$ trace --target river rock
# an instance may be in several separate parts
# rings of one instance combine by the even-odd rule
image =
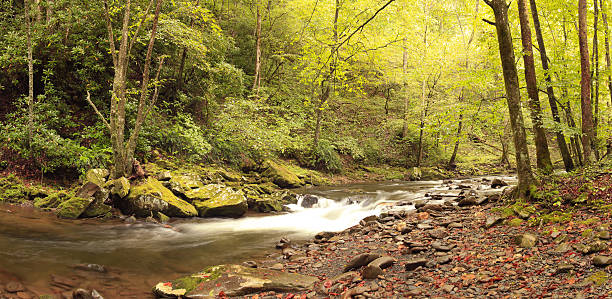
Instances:
[[[87,198],[73,197],[61,203],[58,207],[56,213],[58,217],[68,219],[78,219],[94,200],[94,197]]]
[[[365,279],[374,279],[378,277],[380,275],[384,275],[384,274],[383,270],[379,267],[375,265],[369,264],[370,265],[365,266],[362,271],[362,277]]]
[[[343,273],[354,269],[357,269],[363,266],[367,265],[373,261],[381,257],[381,255],[379,254],[365,253],[364,254],[360,254],[352,258],[343,269]]]
[[[163,186],[172,191],[175,195],[187,200],[186,194],[192,190],[204,187],[204,183],[199,175],[191,173],[182,173],[180,174],[174,174],[169,181],[162,182]]]
[[[368,266],[376,266],[382,269],[388,268],[398,261],[396,259],[390,256],[384,256],[379,258],[378,258],[369,263]]]
[[[428,260],[424,258],[417,258],[419,259],[414,259],[406,261],[405,264],[405,268],[407,271],[411,271],[421,266],[425,266],[427,264]]]
[[[519,246],[523,248],[531,248],[535,246],[537,241],[537,236],[533,234],[529,233],[519,235],[515,236],[515,243]]]
[[[127,178],[123,177],[119,178],[111,181],[110,184],[112,184],[110,191],[111,195],[120,199],[125,198],[129,193],[130,188],[131,186],[130,182]]]
[[[491,187],[494,188],[498,188],[506,186],[508,186],[508,183],[498,178],[495,178],[491,183]]]
[[[86,176],[86,182],[90,182],[97,185],[101,187],[106,183],[106,179],[109,175],[110,174],[108,170],[104,169],[91,169],[86,172],[85,178]]]
[[[273,291],[278,292],[298,292],[305,291],[311,288],[315,282],[319,281],[318,278],[299,274],[289,273],[268,269],[255,269],[237,265],[220,265],[209,267],[198,273],[169,282],[160,282],[153,289],[153,293],[159,298],[176,297],[199,298],[219,296],[221,294],[231,297],[238,296],[244,296],[249,294]]]
[[[486,228],[490,228],[499,223],[504,219],[498,215],[490,215],[486,217],[485,226]]]
[[[265,171],[261,174],[271,179],[273,183],[283,188],[296,188],[305,184],[296,174],[292,172],[285,166],[272,160],[268,160],[263,163]]]
[[[239,217],[245,214],[248,208],[247,199],[241,192],[232,190],[231,188],[225,188],[208,200],[203,201],[197,200],[193,202],[197,210],[200,217]]]
[[[592,261],[593,265],[600,267],[605,267],[609,265],[612,265],[612,257],[599,255],[594,257],[593,257]]]
[[[26,290],[25,289],[21,283],[14,281],[10,281],[12,282],[8,282],[5,287],[5,290],[10,293],[16,293],[22,291]]]
[[[119,207],[124,214],[134,214],[139,217],[147,217],[156,212],[160,212],[170,217],[193,217],[198,215],[198,211],[192,205],[176,196],[160,182],[154,178],[150,177],[139,185],[132,186],[127,197],[117,203]]]
[[[318,198],[317,196],[306,194],[308,195],[304,195],[302,198],[301,206],[305,208],[311,208],[318,203]]]
[[[247,197],[247,201],[249,210],[255,211],[263,213],[280,212],[284,210],[284,206],[280,198],[269,195],[251,195]]]

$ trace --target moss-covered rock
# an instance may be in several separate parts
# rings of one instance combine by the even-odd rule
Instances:
[[[45,210],[49,210],[57,208],[61,203],[67,200],[70,196],[64,191],[60,191],[52,194],[46,197],[38,198],[34,200],[34,207]]]
[[[269,195],[262,195],[260,196],[252,195],[248,197],[248,208],[253,211],[265,213],[274,212],[280,212],[284,210],[284,206],[281,198],[276,197]]]
[[[281,164],[271,160],[268,160],[264,162],[266,169],[262,174],[270,179],[277,185],[284,188],[296,188],[304,185],[304,183],[295,173],[291,172],[288,168]]]
[[[198,273],[169,282],[160,282],[153,289],[153,293],[159,298],[175,298],[179,297],[194,298],[212,298],[221,294],[232,297],[244,296],[249,294],[273,291],[278,292],[298,292],[310,289],[319,278],[291,273],[287,273],[274,270],[257,268],[249,268],[238,265],[220,265],[209,267]]]
[[[202,201],[198,200],[193,202],[197,210],[200,217],[239,217],[246,213],[248,207],[246,197],[240,192],[234,191],[230,188],[225,188],[210,199]]]
[[[409,169],[407,173],[405,178],[408,180],[413,181],[419,180],[421,179],[423,175],[421,169],[418,167],[411,167],[413,168]]]
[[[86,172],[86,181],[91,182],[101,187],[106,183],[106,179],[109,175],[110,174],[108,170],[104,169],[91,169]]]
[[[186,199],[186,193],[192,190],[204,187],[204,183],[202,181],[200,176],[196,174],[190,173],[186,173],[178,174],[174,173],[169,181],[163,183],[164,186],[170,190],[177,196]]]
[[[198,214],[194,206],[174,195],[170,190],[163,186],[161,182],[149,176],[145,181],[138,185],[132,186],[127,197],[117,203],[119,207],[124,214],[134,214],[139,217],[147,217],[156,212],[160,212],[171,217],[192,217]]]
[[[112,195],[118,198],[122,198],[126,197],[129,193],[130,188],[131,186],[130,182],[127,178],[123,177],[116,179],[109,182],[111,195]]]
[[[94,198],[71,197],[67,200],[61,203],[57,208],[56,215],[61,218],[72,219],[77,219],[89,206],[93,202]]]
[[[218,184],[211,184],[195,189],[191,189],[184,193],[184,197],[190,202],[197,201],[205,201],[210,199],[225,189],[226,187],[222,185]]]

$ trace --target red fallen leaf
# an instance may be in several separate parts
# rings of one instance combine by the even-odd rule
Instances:
[[[162,284],[165,286],[172,287],[172,283],[171,282],[167,282]]]
[[[326,288],[330,288],[332,286],[332,282],[330,281],[325,281],[324,283],[324,287]]]
[[[221,285],[221,283],[217,283],[216,286],[216,287],[220,287]],[[223,291],[222,290],[222,292],[223,292]]]
[[[228,298],[226,294],[225,295],[224,291],[220,291],[218,295],[218,297],[224,298]]]
[[[289,293],[285,299],[291,299],[295,297],[295,294],[290,293],[290,295]]]

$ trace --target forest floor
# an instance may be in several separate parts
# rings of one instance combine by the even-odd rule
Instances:
[[[535,203],[490,202],[482,205],[423,207],[413,213],[393,213],[365,221],[358,225],[336,234],[321,234],[306,244],[295,245],[271,256],[262,265],[302,274],[316,276],[320,280],[311,291],[298,294],[261,293],[247,298],[451,298],[519,298],[523,297],[550,298],[612,298],[612,251],[610,245],[610,230],[612,222],[612,169],[587,174],[557,177],[539,187],[539,196],[546,197],[554,187],[553,200],[560,198],[559,204],[544,198]],[[382,271],[367,265],[370,260],[382,256],[386,269]],[[349,264],[356,265],[349,272],[344,272]],[[576,199],[585,202],[577,204]]]

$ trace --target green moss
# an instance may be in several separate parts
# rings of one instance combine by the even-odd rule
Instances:
[[[25,186],[23,184],[15,175],[9,175],[3,178],[0,178],[0,202],[20,203],[25,202],[29,199],[29,195],[31,190]]]
[[[200,217],[238,217],[243,215],[247,211],[248,207],[246,199],[242,193],[231,190],[231,188],[226,188],[207,201],[195,201],[193,202],[198,212]]]
[[[136,186],[132,186],[128,195],[124,201],[127,205],[126,210],[130,213],[134,213],[140,217],[145,217],[150,216],[151,212],[159,211],[169,216],[182,217],[192,217],[197,215],[196,209],[189,203],[176,197],[171,191],[163,186],[161,182],[153,178],[149,177],[146,181],[141,184]]]
[[[105,169],[91,169],[86,172],[86,181],[92,182],[93,183],[101,187],[106,183],[106,179],[109,175],[109,171]]]
[[[592,238],[594,237],[594,233],[592,229],[587,229],[581,233],[582,237],[588,238]]]
[[[589,284],[591,283],[596,285],[599,286],[603,285],[609,281],[610,277],[610,276],[607,272],[603,271],[599,271],[591,275],[584,280],[584,283]]]
[[[514,227],[518,227],[522,225],[524,221],[521,219],[519,218],[515,218],[505,223],[509,226]]]
[[[268,177],[277,185],[284,188],[295,188],[304,185],[304,183],[295,173],[291,172],[288,168],[281,164],[268,159],[265,163],[267,165],[267,169],[263,173],[263,175]]]
[[[52,194],[46,197],[34,199],[34,205],[35,207],[40,209],[47,210],[53,209],[58,207],[61,203],[69,198],[69,196],[66,192],[62,191],[60,191]]]
[[[77,219],[87,208],[93,200],[93,198],[88,198],[72,197],[65,201],[60,204],[57,209],[57,216],[61,218],[72,219]]]

